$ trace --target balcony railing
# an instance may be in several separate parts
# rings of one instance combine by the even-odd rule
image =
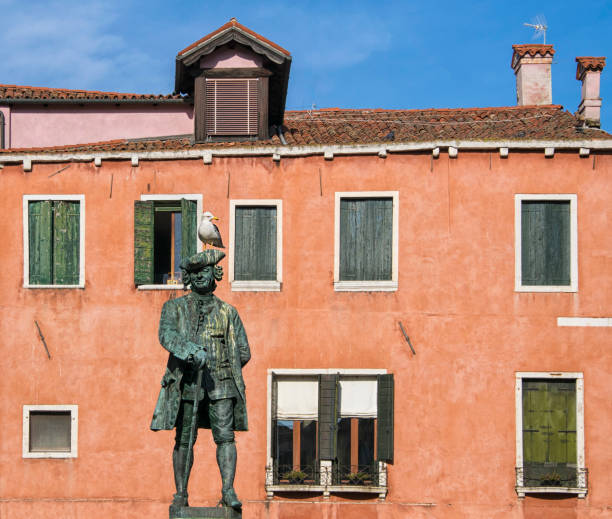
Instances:
[[[291,465],[279,465],[275,460],[273,470],[273,481],[275,485],[318,485],[320,480],[320,470],[318,464],[309,465],[305,466],[303,465],[298,468]]]
[[[332,466],[332,481],[334,485],[376,486],[379,484],[379,476],[378,463],[374,463],[366,465],[353,466],[349,465],[343,465],[336,463]]]
[[[550,494],[557,493],[574,494],[581,498],[585,498],[588,491],[588,469],[579,467],[574,470],[567,470],[567,467],[563,467],[563,470],[555,470],[555,467],[551,467],[546,470],[534,470],[533,467],[516,467],[516,490],[519,497],[525,497],[526,494],[545,493]]]

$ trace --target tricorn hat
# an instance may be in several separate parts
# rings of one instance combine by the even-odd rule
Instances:
[[[212,265],[216,265],[219,261],[225,257],[225,252],[215,249],[208,249],[198,253],[197,253],[182,261],[180,267],[188,272],[195,272],[206,266]]]

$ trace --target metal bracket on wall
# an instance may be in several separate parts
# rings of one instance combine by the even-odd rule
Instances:
[[[39,325],[37,321],[35,319],[35,324],[38,331],[38,333],[43,344],[49,360],[51,360],[51,356],[44,337],[42,333]]]
[[[405,330],[400,320],[398,323],[406,341],[408,344],[414,356],[416,353],[411,343],[410,339]]]

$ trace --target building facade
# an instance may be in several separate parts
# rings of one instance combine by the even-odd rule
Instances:
[[[612,136],[599,129],[599,80],[604,58],[577,58],[583,94],[577,115],[550,104],[551,45],[514,46],[512,65],[517,75],[518,106],[443,110],[348,110],[284,111],[291,57],[287,51],[233,20],[178,54],[175,95],[143,96],[4,87],[0,103],[5,122],[0,174],[6,216],[0,224],[5,241],[0,282],[5,299],[1,327],[3,351],[0,518],[87,518],[165,516],[173,491],[171,456],[173,433],[148,430],[167,354],[158,343],[157,329],[162,303],[183,293],[178,263],[199,248],[195,228],[204,209],[216,214],[227,249],[217,295],[239,310],[249,338],[253,358],[244,371],[250,431],[237,433],[238,467],[236,486],[246,517],[279,518],[509,517],[606,517],[612,505],[610,382],[611,362],[607,352],[612,322],[612,243],[609,210],[612,193]],[[212,440],[208,431],[200,433],[189,490],[192,506],[215,506],[220,493]],[[85,128],[75,133],[42,131],[60,121],[62,112]]]

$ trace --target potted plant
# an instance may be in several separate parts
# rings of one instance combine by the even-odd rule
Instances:
[[[288,480],[290,484],[303,484],[304,480],[307,478],[307,474],[301,471],[297,470],[294,470],[287,472],[282,475],[282,479]]]
[[[349,483],[349,484],[356,485],[364,485],[370,477],[366,472],[360,472],[362,471],[358,472],[353,472],[349,474],[347,478]]]
[[[540,480],[542,486],[561,486],[561,475],[556,472],[551,472],[541,476]]]

